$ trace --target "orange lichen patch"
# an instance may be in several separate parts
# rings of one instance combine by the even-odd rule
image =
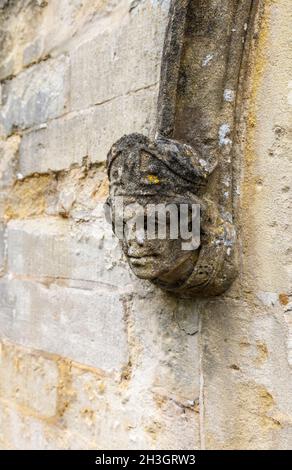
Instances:
[[[93,409],[85,408],[81,410],[80,411],[80,415],[84,418],[85,418],[87,422],[91,423],[93,420],[95,416],[95,411]]]
[[[272,407],[275,403],[273,396],[263,387],[259,386],[257,390],[258,392],[259,402],[261,411],[266,412]]]
[[[155,394],[154,396],[154,400],[157,405],[159,408],[163,408],[163,407],[166,403],[167,402],[167,398],[166,397],[159,394]]]
[[[162,424],[157,421],[153,421],[153,422],[149,424],[144,427],[144,431],[150,436],[153,441],[154,441],[157,439],[158,435],[162,430]]]
[[[46,199],[50,192],[54,191],[56,180],[54,175],[39,175],[27,178],[21,181],[16,182],[8,194],[6,199],[4,213],[5,220],[17,218],[21,219],[36,216],[42,215],[45,211],[47,205],[46,203]]]
[[[109,182],[107,176],[102,182],[96,194],[96,197],[99,199],[104,199],[108,196],[109,192]]]
[[[0,380],[0,399],[2,404],[15,408],[21,415],[33,417],[43,422],[49,423],[54,422],[55,407],[54,406],[54,382],[52,378],[54,375],[54,366],[53,361],[47,361],[46,357],[37,353],[36,351],[32,351],[9,342],[2,340],[0,346],[0,359],[2,374],[6,371],[6,376],[8,372],[9,380]],[[47,399],[47,391],[49,395],[48,402],[48,407],[44,406],[40,407],[40,403],[32,399],[34,379],[40,379],[41,388]],[[49,379],[45,383],[45,378]],[[44,399],[41,403],[44,405]],[[49,371],[48,376],[45,374]]]
[[[269,355],[268,350],[268,349],[265,343],[258,341],[257,340],[256,346],[258,355],[257,356],[255,360],[256,365],[259,366],[263,364],[267,360]]]
[[[196,402],[193,407],[194,412],[198,414],[200,413],[200,406],[199,402]]]
[[[266,53],[266,49],[270,28],[270,8],[272,1],[267,1],[265,4],[265,13],[260,21],[260,28],[258,41],[255,45],[249,62],[250,72],[250,78],[251,88],[249,91],[249,110],[247,122],[247,140],[245,155],[245,162],[248,167],[254,160],[254,134],[257,123],[257,114],[256,110],[257,106],[257,97],[262,81],[267,62]]]
[[[246,109],[243,113],[244,119],[245,138],[242,147],[244,157],[242,163],[243,170],[242,173],[243,177],[241,185],[240,212],[240,222],[242,234],[242,249],[244,254],[243,263],[244,274],[241,278],[242,283],[242,287],[248,300],[254,301],[255,280],[254,270],[252,267],[257,255],[254,248],[257,246],[258,232],[253,229],[258,226],[259,220],[254,220],[260,216],[256,206],[259,201],[260,193],[258,184],[259,178],[256,169],[256,164],[259,157],[257,146],[257,134],[259,130],[258,116],[262,86],[265,74],[268,64],[268,56],[270,36],[271,16],[271,11],[272,1],[268,0],[261,3],[257,20],[257,30],[252,41],[252,45],[248,60],[248,66],[249,75],[247,83],[250,85],[245,89],[245,96],[244,103],[247,103]]]
[[[33,350],[2,340],[0,344],[0,361],[5,357],[11,358],[12,363],[15,370],[20,376],[25,374],[25,368],[29,362],[32,362],[32,367],[39,367],[38,360],[42,366],[44,359],[52,363],[56,364],[58,373],[54,387],[56,388],[56,406],[52,415],[45,415],[33,407],[33,403],[22,400],[22,393],[21,386],[15,386],[13,390],[13,396],[8,397],[3,394],[0,386],[0,398],[2,403],[9,406],[13,405],[23,416],[29,416],[39,420],[48,424],[59,424],[66,411],[76,399],[76,392],[73,386],[73,376],[90,373],[100,380],[107,375],[101,370],[80,364],[58,355],[39,350]],[[52,384],[48,383],[48,388],[52,387]],[[41,366],[38,373],[42,373]],[[88,411],[87,416],[91,415]]]
[[[151,174],[150,173],[147,177],[149,183],[152,184],[160,184],[160,180],[159,180],[158,176]]]
[[[43,175],[35,174],[15,182],[5,198],[4,207],[4,214],[5,220],[16,219],[21,219],[40,216],[48,213],[51,215],[60,215],[63,217],[70,217],[74,210],[81,212],[83,211],[92,212],[95,208],[98,201],[106,198],[108,194],[108,180],[105,176],[103,165],[91,164],[88,166],[84,166],[73,167],[67,170]]]
[[[227,413],[223,427],[223,432],[227,437],[220,441],[217,434],[212,432],[212,426],[206,433],[206,448],[213,449],[219,448],[223,450],[254,449],[259,449],[259,435],[263,442],[267,443],[275,439],[275,433],[283,428],[283,418],[277,409],[275,400],[272,394],[263,386],[252,382],[250,383],[240,383],[234,384],[233,400],[228,397],[228,403],[231,408]]]
[[[57,389],[57,396],[56,417],[57,419],[62,417],[69,406],[72,400],[76,396],[72,388],[72,374],[71,376],[72,361],[64,359],[65,358],[60,358],[57,362],[58,367],[59,377]]]
[[[254,148],[255,133],[257,122],[257,96],[262,83],[263,78],[267,63],[266,49],[270,28],[270,10],[271,2],[266,2],[264,7],[265,9],[264,14],[260,20],[260,27],[258,40],[254,44],[249,62],[249,66],[251,71],[249,81],[251,85],[249,92],[249,107],[247,121],[247,130],[245,151],[244,160],[246,169],[245,170],[245,177],[243,186],[245,197],[245,203],[249,205],[253,196],[255,191],[253,181],[250,181],[250,177],[249,168],[255,160],[255,146]]]
[[[127,364],[123,369],[121,375],[121,385],[127,385],[131,378],[132,374],[132,363],[130,359]]]
[[[288,305],[289,301],[289,297],[288,295],[284,293],[280,293],[279,296],[279,300],[280,304],[284,306],[287,305]]]
[[[281,424],[278,420],[273,417],[273,412],[276,405],[274,398],[270,392],[263,386],[255,384],[257,385],[250,385],[250,387],[242,385],[242,391],[244,391],[242,397],[242,402],[245,402],[246,409],[247,413],[251,414],[249,418],[254,425],[259,427],[262,431],[262,432],[266,432],[276,428],[281,428]]]
[[[105,390],[106,390],[106,386],[104,382],[100,382],[98,386],[98,391],[100,394],[104,394]]]

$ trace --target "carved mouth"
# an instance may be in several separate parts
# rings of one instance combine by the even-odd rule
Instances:
[[[150,261],[155,259],[159,255],[155,254],[151,254],[151,255],[131,256],[128,256],[130,260],[133,265],[143,265]]]

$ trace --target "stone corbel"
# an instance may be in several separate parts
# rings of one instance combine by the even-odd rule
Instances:
[[[146,253],[142,264],[143,253],[124,243],[124,250],[131,267],[137,276],[150,280],[162,288],[183,297],[219,295],[229,288],[237,273],[237,247],[233,197],[234,193],[234,143],[240,85],[243,74],[243,64],[249,37],[252,30],[258,1],[252,0],[172,0],[165,40],[161,71],[160,89],[157,110],[156,135],[151,139],[136,133],[122,137],[112,148],[108,156],[108,171],[110,182],[110,197],[124,194],[139,199],[151,196],[154,201],[159,203],[164,193],[176,199],[184,197],[201,205],[201,244],[189,258],[173,257],[173,264],[165,261],[165,269],[160,271],[153,269],[154,261],[147,269]],[[169,179],[163,190],[158,174]],[[151,189],[149,193],[144,178],[147,173]],[[159,246],[160,253],[164,253],[164,248]]]

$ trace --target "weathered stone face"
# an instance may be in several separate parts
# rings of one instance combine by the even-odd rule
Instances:
[[[170,218],[168,213],[166,217],[165,229],[166,237],[161,240],[157,238],[151,239],[147,239],[147,227],[144,226],[144,220],[148,220],[146,210],[142,223],[144,230],[139,230],[131,221],[133,217],[133,210],[136,206],[134,198],[124,198],[124,223],[130,225],[125,227],[124,236],[122,243],[122,247],[131,268],[134,273],[141,279],[156,280],[160,279],[171,285],[184,279],[193,268],[193,263],[198,255],[198,250],[190,250],[184,251],[182,248],[182,238],[170,239]],[[166,206],[174,203],[166,199],[160,203]],[[113,213],[115,212],[114,201],[113,203]],[[147,203],[152,204],[150,199]],[[177,205],[179,214],[179,203]],[[137,220],[138,225],[140,220]]]
[[[162,288],[173,292],[180,296],[189,297],[200,295],[216,295],[226,290],[234,276],[233,266],[224,271],[226,259],[230,254],[231,248],[234,244],[235,234],[232,223],[223,219],[215,205],[204,195],[208,179],[216,167],[216,163],[208,165],[191,146],[159,136],[154,141],[140,134],[131,134],[123,137],[113,145],[108,155],[107,164],[110,187],[110,196],[109,201],[112,210],[114,231],[118,237],[123,239],[123,249],[132,270],[139,278],[151,280]],[[149,225],[153,210],[152,229],[149,236]],[[122,231],[118,230],[116,220],[118,215]],[[159,217],[159,208],[165,215],[164,221]],[[194,218],[194,209],[197,213]]]
[[[140,278],[149,280],[164,284],[166,288],[170,289],[184,282],[193,271],[194,263],[198,256],[198,246],[192,249],[184,250],[184,243],[192,243],[192,232],[188,239],[182,239],[179,230],[183,223],[183,216],[189,232],[189,227],[192,223],[192,205],[202,205],[199,197],[195,195],[204,186],[204,174],[203,169],[194,165],[196,158],[190,149],[170,140],[165,140],[153,143],[142,135],[134,134],[120,140],[112,149],[108,157],[108,169],[110,181],[110,200],[113,224],[117,221],[119,196],[122,198],[123,220],[123,237],[122,246],[132,271]],[[181,204],[188,207],[188,214],[182,213]],[[157,204],[164,210],[165,217],[160,216]],[[177,234],[173,234],[174,224],[176,224]],[[149,233],[151,221],[153,232]],[[185,167],[183,159],[188,163]],[[114,225],[113,230],[118,232]],[[181,150],[181,161],[179,154]]]

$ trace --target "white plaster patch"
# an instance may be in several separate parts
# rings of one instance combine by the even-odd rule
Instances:
[[[230,145],[232,144],[232,140],[229,137],[230,132],[230,128],[229,124],[222,124],[219,130],[219,142],[220,146]]]
[[[209,54],[203,59],[202,64],[203,68],[204,67],[208,65],[212,60],[214,58],[214,54]]]
[[[235,98],[235,94],[234,90],[229,89],[225,89],[224,92],[224,100],[227,102],[234,102]]]
[[[225,219],[231,223],[233,222],[233,218],[231,213],[229,212],[224,212],[223,215]]]
[[[258,299],[266,306],[275,306],[278,302],[278,294],[273,292],[259,291],[257,294]]]
[[[207,166],[207,162],[205,160],[201,159],[200,158],[199,162],[205,169]]]

